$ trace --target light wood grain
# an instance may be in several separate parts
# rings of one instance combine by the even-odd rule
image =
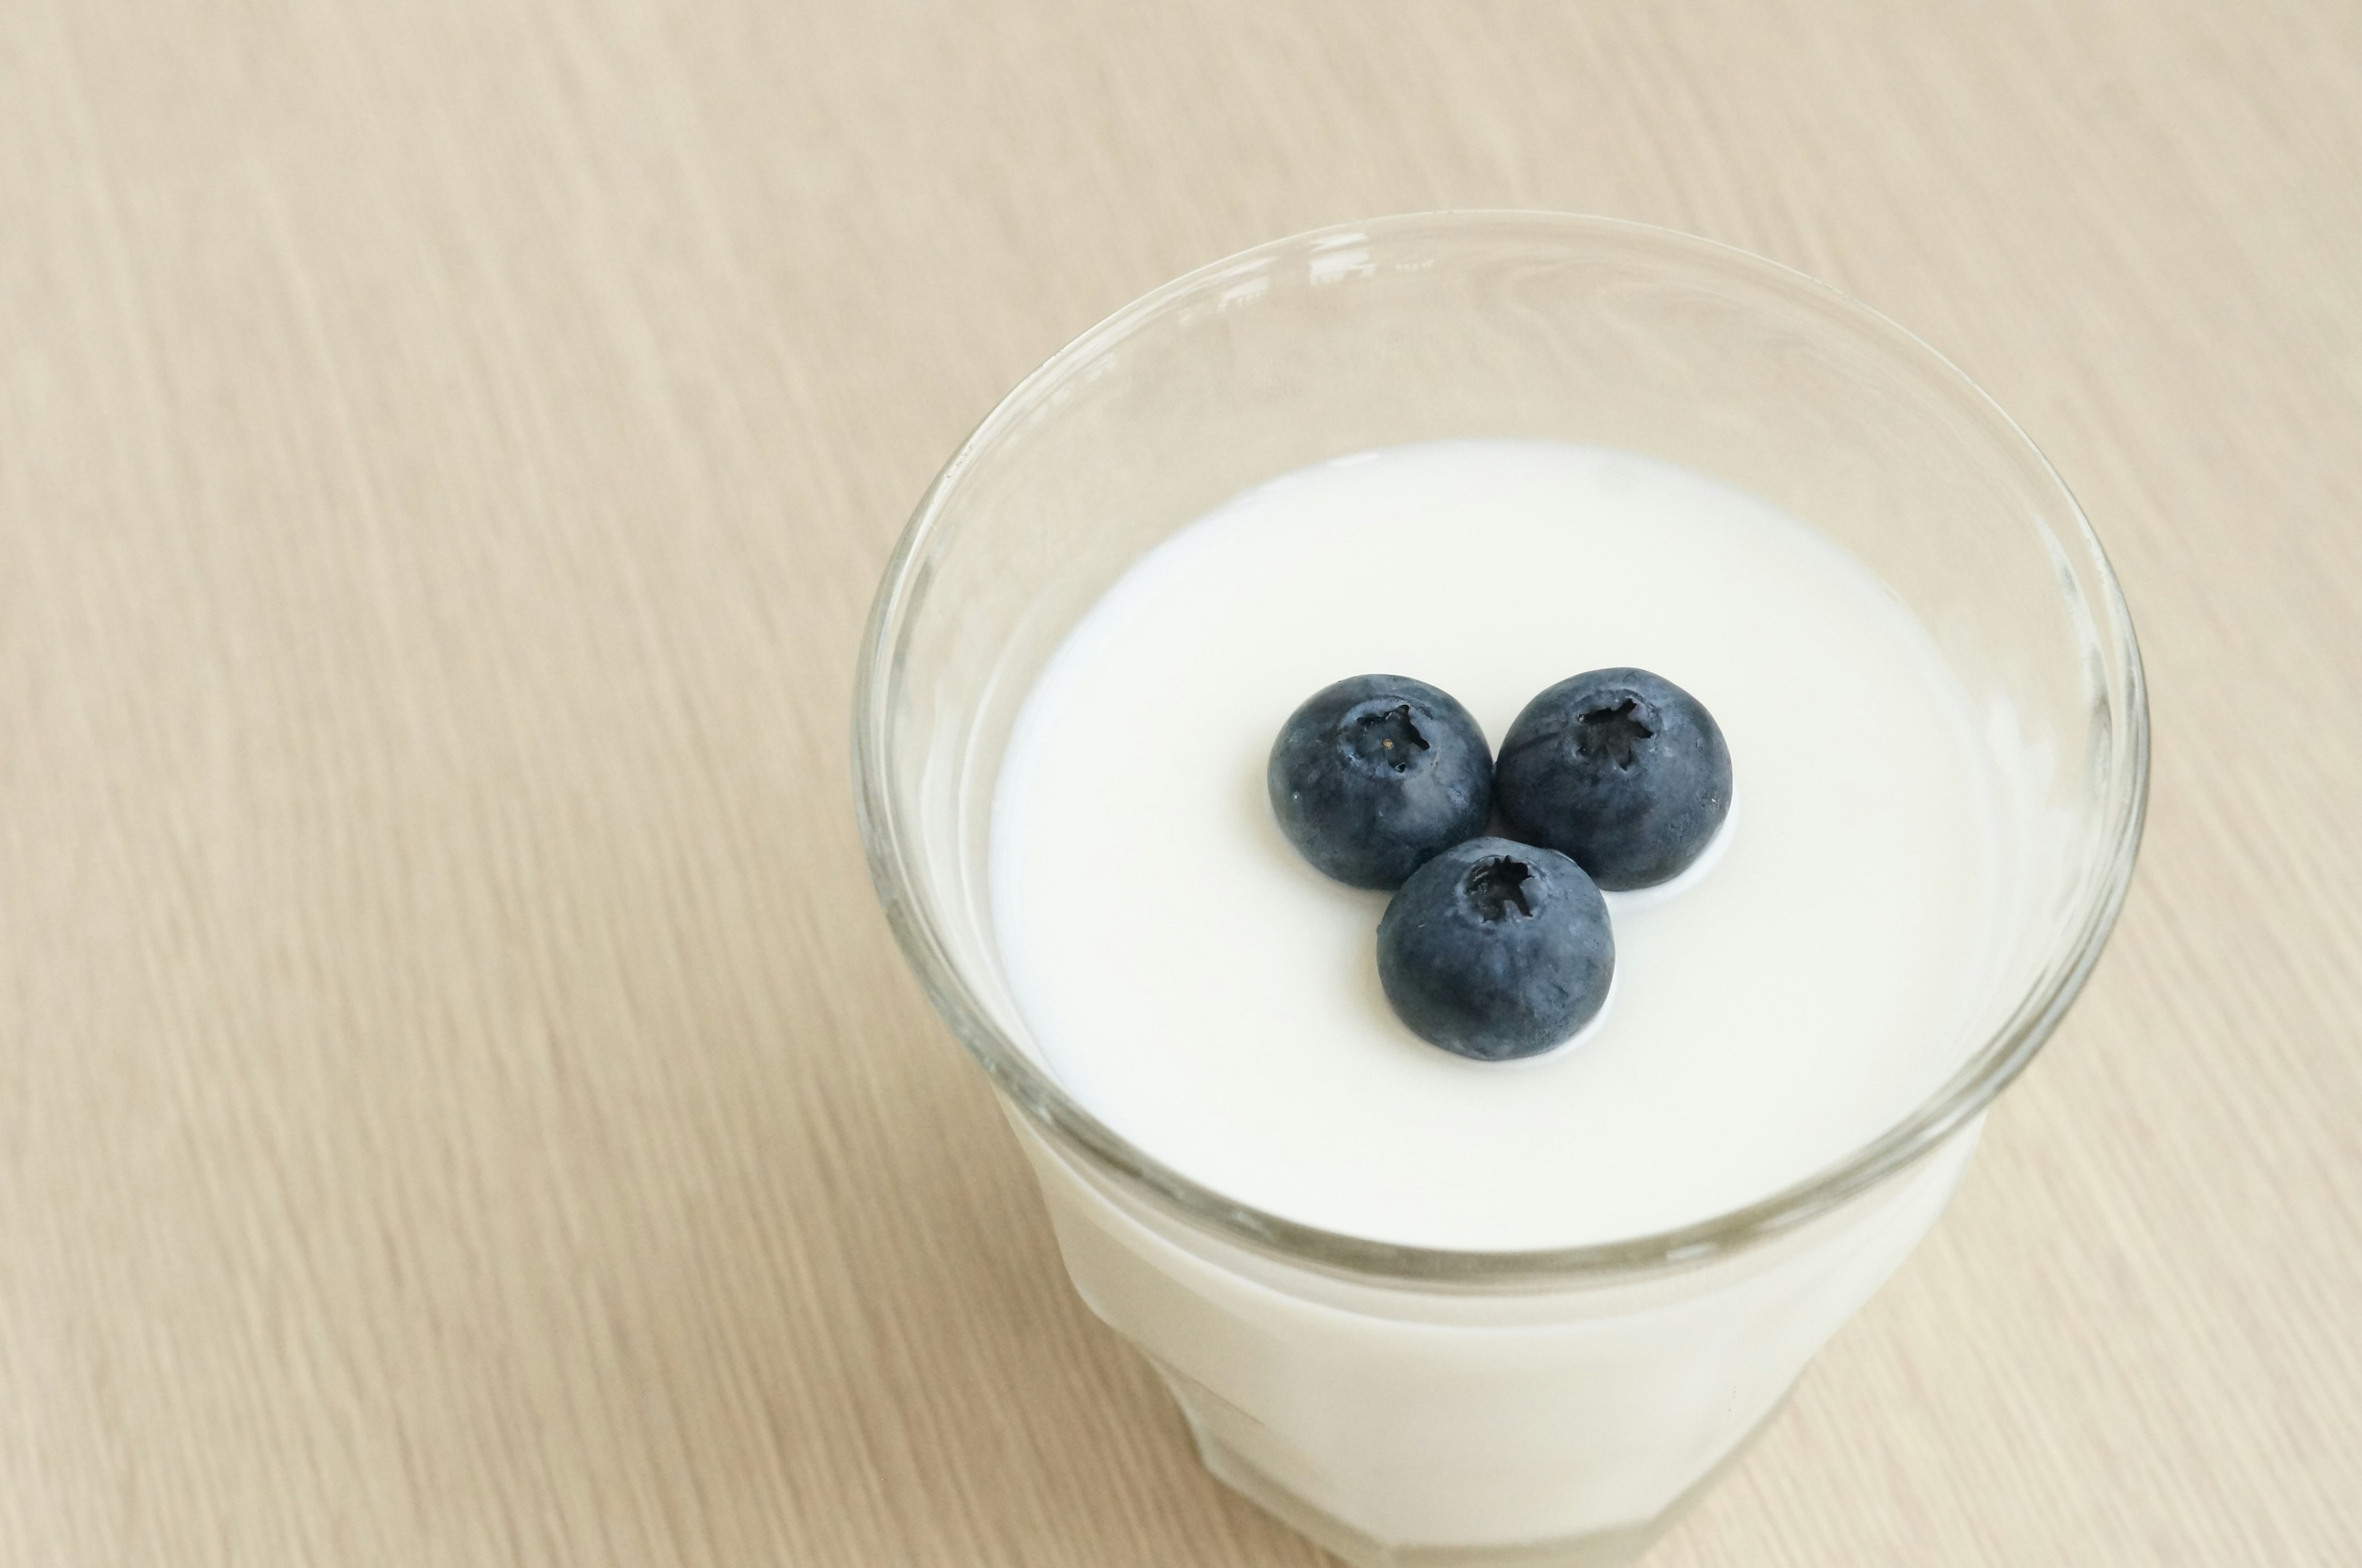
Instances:
[[[2155,679],[2157,778],[2147,858],[2117,941],[2078,1012],[2004,1104],[1952,1217],[1815,1370],[1768,1440],[1652,1561],[1658,1564],[2342,1564],[2362,1547],[2362,11],[2345,0],[1838,3],[846,4],[15,0],[0,6],[0,1562],[42,1566],[1310,1564],[1319,1556],[1203,1477],[1151,1376],[1069,1297],[1032,1190],[987,1093],[907,978],[867,891],[850,813],[844,720],[858,618],[904,513],[967,425],[1063,338],[1170,274],[1265,237],[1374,212],[1518,204],[1618,214],[1716,236],[1827,276],[1921,331],[2013,409],[2081,493],[2127,583]]]

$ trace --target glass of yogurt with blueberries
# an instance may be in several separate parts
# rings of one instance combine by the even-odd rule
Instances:
[[[991,413],[924,497],[878,591],[856,702],[857,791],[873,875],[900,940],[939,1010],[995,1083],[1038,1175],[1074,1285],[1164,1375],[1213,1473],[1351,1562],[1608,1564],[1634,1557],[1742,1450],[1816,1352],[1927,1232],[1962,1176],[1989,1104],[2047,1037],[2100,953],[2131,875],[2146,794],[2147,720],[2133,627],[2096,537],[2042,455],[1958,370],[1882,317],[1797,273],[1709,242],[1630,224],[1540,213],[1394,217],[1280,240],[1199,271],[1127,307],[1054,357]]]

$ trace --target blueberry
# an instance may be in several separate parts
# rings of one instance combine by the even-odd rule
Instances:
[[[1499,756],[1496,794],[1504,823],[1517,837],[1563,852],[1579,863],[1603,889],[1628,889],[1667,881],[1693,863],[1711,840],[1729,811],[1732,785],[1731,760],[1721,730],[1705,708],[1683,689],[1644,669],[1619,668],[1589,671],[1552,685],[1531,701],[1511,725]]]
[[[1477,1060],[1507,1060],[1536,1055],[1567,1040],[1596,1014],[1606,999],[1616,959],[1605,900],[1588,874],[1563,854],[1493,836],[1465,841],[1429,860],[1393,897],[1377,930],[1377,962],[1384,990],[1401,1021],[1429,1043]]]
[[[1285,723],[1271,751],[1265,775],[1270,802],[1284,834],[1317,868],[1352,886],[1396,889],[1432,855],[1485,831],[1493,803],[1493,763],[1483,732],[1467,710],[1447,693],[1417,680],[1388,675],[1365,675],[1333,683],[1308,698]]]

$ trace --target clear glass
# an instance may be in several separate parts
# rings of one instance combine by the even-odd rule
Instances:
[[[1545,214],[1464,213],[1393,217],[1286,238],[1205,268],[1123,309],[1051,359],[989,414],[928,491],[887,571],[869,625],[855,713],[857,797],[874,879],[899,939],[938,1010],[996,1084],[1042,1180],[1070,1271],[1087,1300],[1164,1371],[1215,1473],[1355,1562],[1609,1563],[1632,1556],[1738,1452],[1816,1351],[1931,1226],[1963,1171],[1985,1108],[2047,1037],[2098,955],[2131,875],[2147,789],[2147,719],[2133,627],[2097,539],[2057,474],[1994,403],[1936,352],[1868,309],[1787,269],[1704,240],[1621,222]],[[987,871],[992,792],[1017,709],[1065,632],[1142,553],[1207,510],[1290,469],[1385,445],[1462,436],[1534,436],[1623,448],[1697,469],[1785,508],[1864,560],[1925,624],[2006,756],[2009,928],[1973,1055],[1923,1105],[1827,1169],[1745,1208],[1661,1234],[1544,1253],[1407,1247],[1307,1227],[1225,1198],[1128,1144],[1042,1069],[1000,967]]]

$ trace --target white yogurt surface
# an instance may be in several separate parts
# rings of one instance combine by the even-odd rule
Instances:
[[[1901,1116],[1959,1064],[1994,914],[1994,783],[1967,702],[1916,620],[1861,563],[1783,512],[1695,473],[1624,453],[1540,442],[1469,440],[1385,449],[1299,470],[1230,502],[1151,551],[1083,618],[1043,674],[1019,718],[996,797],[992,862],[996,922],[1013,988],[1043,1064],[1113,1129],[1197,1181],[1281,1216],[1375,1240],[1473,1249],[1548,1248],[1649,1234],[1755,1202],[1841,1158]],[[1473,1064],[1422,1043],[1394,1019],[1376,981],[1373,935],[1386,898],[1328,881],[1281,837],[1264,799],[1264,761],[1280,723],[1314,690],[1365,671],[1414,676],[1458,696],[1496,744],[1529,697],[1568,674],[1613,664],[1647,667],[1693,691],[1717,716],[1733,755],[1736,806],[1709,867],[1673,889],[1610,896],[1618,967],[1608,1013],[1573,1045],[1522,1064]]]

